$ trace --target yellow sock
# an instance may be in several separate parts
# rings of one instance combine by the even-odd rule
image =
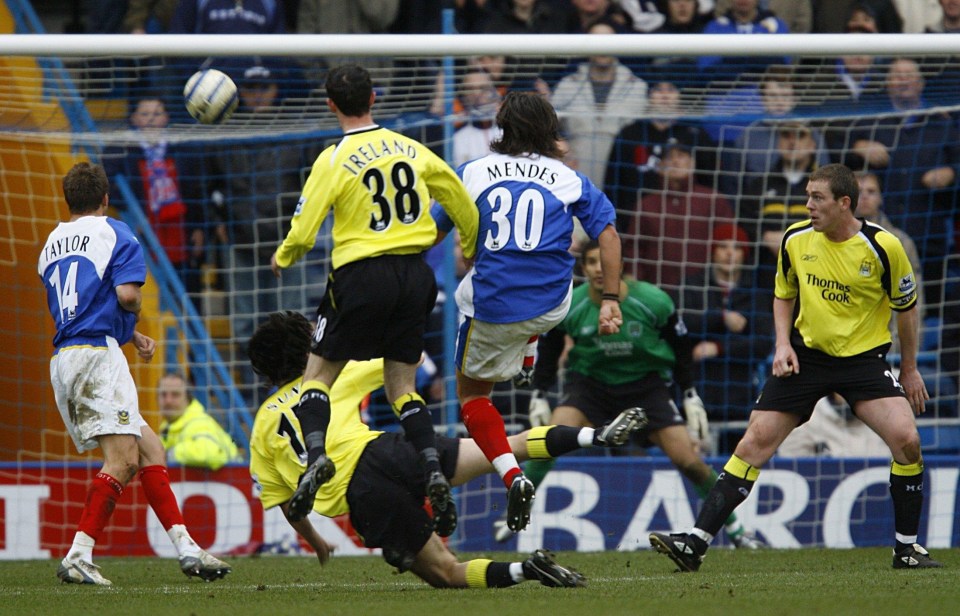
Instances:
[[[527,438],[527,451],[530,459],[552,459],[547,449],[546,442],[546,438],[547,432],[554,426],[538,426],[530,429]]]
[[[922,474],[923,473],[924,467],[922,459],[917,462],[912,464],[904,465],[900,464],[894,460],[891,464],[891,474],[899,476],[910,477]]]
[[[760,469],[749,464],[735,455],[731,455],[723,470],[735,477],[749,481],[756,481],[759,475]]]
[[[475,559],[467,562],[466,575],[466,580],[468,588],[487,588],[487,570],[489,566],[493,561],[488,559]]]
[[[398,418],[404,405],[410,402],[419,402],[425,409],[426,404],[423,398],[415,392],[410,392],[412,393],[403,394],[392,403],[392,410]]]

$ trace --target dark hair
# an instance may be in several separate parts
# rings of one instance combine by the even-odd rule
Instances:
[[[343,115],[355,117],[363,116],[370,111],[370,99],[373,89],[370,74],[365,68],[355,64],[347,64],[332,69],[326,77],[325,86],[327,97],[331,99]]]
[[[257,374],[266,378],[274,385],[280,386],[302,375],[305,369],[311,345],[312,325],[303,315],[290,311],[270,313],[268,320],[259,325],[248,343],[247,353],[253,369]]]
[[[590,239],[585,243],[583,244],[580,250],[579,259],[581,265],[584,265],[587,253],[600,247],[599,241],[594,239]]]
[[[852,170],[842,164],[828,164],[813,171],[809,177],[809,182],[818,181],[826,181],[834,198],[838,200],[845,196],[851,199],[851,213],[856,211],[859,195],[859,186],[858,181]]]
[[[503,132],[502,138],[491,143],[490,149],[497,153],[514,156],[525,154],[537,154],[559,160],[563,158],[563,154],[556,142],[560,139],[559,130],[559,121],[553,107],[539,94],[532,92],[509,92],[502,102],[496,117],[496,122]]]
[[[62,181],[64,196],[69,208],[70,213],[75,215],[93,212],[100,208],[109,190],[109,183],[104,169],[100,166],[85,162],[80,162],[73,166]]]

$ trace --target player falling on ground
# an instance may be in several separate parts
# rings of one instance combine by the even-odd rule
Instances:
[[[332,389],[334,410],[327,433],[327,453],[339,469],[332,479],[320,487],[312,504],[313,511],[329,517],[349,513],[352,525],[369,548],[381,547],[384,559],[401,572],[409,570],[434,587],[507,587],[530,579],[552,587],[583,586],[585,579],[578,573],[556,563],[548,552],[539,549],[523,562],[494,562],[483,558],[460,563],[441,541],[423,507],[427,488],[415,447],[395,434],[370,430],[360,419],[359,405],[368,394],[382,384],[382,360],[349,363]],[[247,351],[254,370],[279,388],[257,411],[252,432],[250,471],[265,510],[278,505],[286,512],[304,467],[305,449],[295,407],[310,346],[311,324],[298,313],[275,313],[255,331]],[[627,409],[601,429],[543,426],[509,438],[512,449],[519,458],[550,458],[582,448],[619,445],[628,440],[630,432],[642,426],[646,419],[640,409]],[[473,440],[436,437],[441,469],[454,487],[494,470]],[[316,551],[321,564],[327,562],[332,548],[306,519],[294,521],[287,517],[291,525]]]
[[[623,323],[618,333],[604,337],[596,336],[596,326],[604,282],[598,243],[592,240],[582,248],[581,263],[586,282],[574,291],[570,310],[563,322],[541,339],[534,377],[535,391],[530,404],[530,425],[558,424],[578,427],[599,425],[609,420],[617,408],[643,407],[650,422],[639,435],[645,444],[659,447],[694,486],[698,494],[705,496],[716,481],[717,473],[698,456],[694,440],[704,441],[709,438],[708,417],[693,382],[691,346],[685,327],[668,295],[654,285],[640,281],[621,281],[619,293]],[[567,357],[567,368],[562,401],[551,414],[547,399],[541,395],[556,383],[559,361],[568,337],[573,343]],[[725,524],[730,541],[739,548],[755,549],[763,545],[748,533],[732,512]],[[525,474],[537,487],[553,466],[553,460],[534,460],[525,465]],[[684,393],[685,422],[673,400],[669,384],[671,377]],[[495,539],[506,542],[513,534],[502,521],[497,521]]]
[[[461,316],[457,339],[457,388],[464,425],[508,487],[506,524],[514,533],[527,527],[536,487],[523,474],[507,440],[503,419],[490,397],[495,383],[513,378],[523,367],[526,348],[534,335],[550,330],[565,318],[570,305],[574,259],[569,250],[576,217],[589,237],[599,240],[601,257],[606,266],[597,327],[600,335],[616,333],[620,327],[619,286],[620,240],[615,228],[615,211],[608,198],[585,176],[564,165],[559,144],[559,122],[554,110],[544,98],[532,92],[509,92],[495,117],[503,137],[491,144],[492,154],[461,166],[458,171],[481,215],[476,261],[455,292]],[[441,230],[451,228],[436,209]]]
[[[763,467],[792,429],[809,419],[817,400],[835,391],[847,400],[858,417],[887,442],[892,458],[889,487],[894,507],[895,535],[893,569],[909,569],[941,567],[917,542],[923,499],[923,459],[914,415],[922,414],[928,395],[917,365],[918,332],[917,289],[910,263],[899,240],[883,228],[855,217],[859,188],[854,174],[846,166],[831,164],[813,171],[807,184],[809,220],[790,225],[780,243],[773,309],[776,341],[771,373],[753,409],[746,432],[708,495],[693,529],[686,533],[649,535],[652,546],[672,559],[682,571],[698,571],[710,543],[724,521],[749,494]],[[891,343],[889,327],[892,310],[896,312],[901,348],[900,380],[894,376],[885,358]]]
[[[63,187],[71,221],[61,223],[50,233],[39,258],[38,271],[46,289],[48,305],[56,327],[50,371],[56,402],[68,432],[80,453],[100,447],[105,462],[91,484],[72,546],[56,572],[64,583],[111,585],[93,562],[92,552],[128,482],[138,473],[147,499],[178,552],[180,568],[186,575],[214,581],[231,572],[230,566],[202,550],[191,538],[169,483],[163,447],[157,435],[140,415],[136,388],[121,346],[131,341],[141,358],[150,362],[156,349],[155,341],[135,330],[141,307],[141,286],[145,281],[146,267],[141,247],[127,225],[107,217],[109,184],[102,167],[79,162],[64,176]]]
[[[308,515],[318,488],[336,474],[336,466],[326,452],[326,434],[331,418],[330,390],[347,361],[383,357],[386,394],[409,440],[420,454],[427,478],[438,534],[448,536],[456,529],[457,517],[449,486],[440,468],[431,416],[415,387],[416,368],[423,350],[427,319],[435,304],[437,293],[436,277],[421,255],[434,244],[438,231],[430,212],[431,197],[443,205],[464,237],[464,257],[474,256],[478,214],[458,177],[445,162],[420,143],[376,125],[370,111],[375,99],[369,73],[355,64],[332,69],[326,79],[327,102],[345,132],[342,140],[319,155],[307,180],[288,235],[270,261],[277,276],[313,247],[318,229],[329,212],[334,212],[332,267],[318,316],[314,342],[306,369],[298,414],[303,428],[309,464],[287,512],[292,521]]]

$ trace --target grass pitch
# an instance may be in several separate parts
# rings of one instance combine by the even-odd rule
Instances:
[[[588,577],[587,589],[548,589],[532,581],[509,589],[471,590],[433,590],[409,573],[397,576],[381,559],[370,557],[336,557],[323,569],[313,557],[270,557],[230,559],[235,571],[225,579],[210,584],[182,576],[175,561],[153,558],[97,559],[105,574],[115,585],[107,588],[60,584],[55,575],[57,561],[0,561],[0,614],[99,615],[129,614],[294,616],[320,615],[329,616],[471,616],[475,614],[535,616],[634,614],[771,616],[798,614],[850,614],[876,616],[924,613],[951,613],[960,603],[960,552],[955,549],[934,549],[931,554],[946,566],[941,570],[893,571],[890,549],[872,548],[847,550],[770,550],[749,553],[723,549],[711,550],[702,570],[695,574],[676,574],[671,560],[653,552],[558,553],[557,561],[578,569]],[[520,559],[520,555],[497,553],[485,555],[497,560]]]

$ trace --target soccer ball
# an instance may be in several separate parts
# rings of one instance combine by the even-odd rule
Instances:
[[[223,122],[231,116],[238,104],[238,95],[236,85],[228,75],[215,69],[206,69],[197,72],[189,78],[184,88],[184,99],[186,108],[190,115],[198,121],[204,124],[218,124]]]

